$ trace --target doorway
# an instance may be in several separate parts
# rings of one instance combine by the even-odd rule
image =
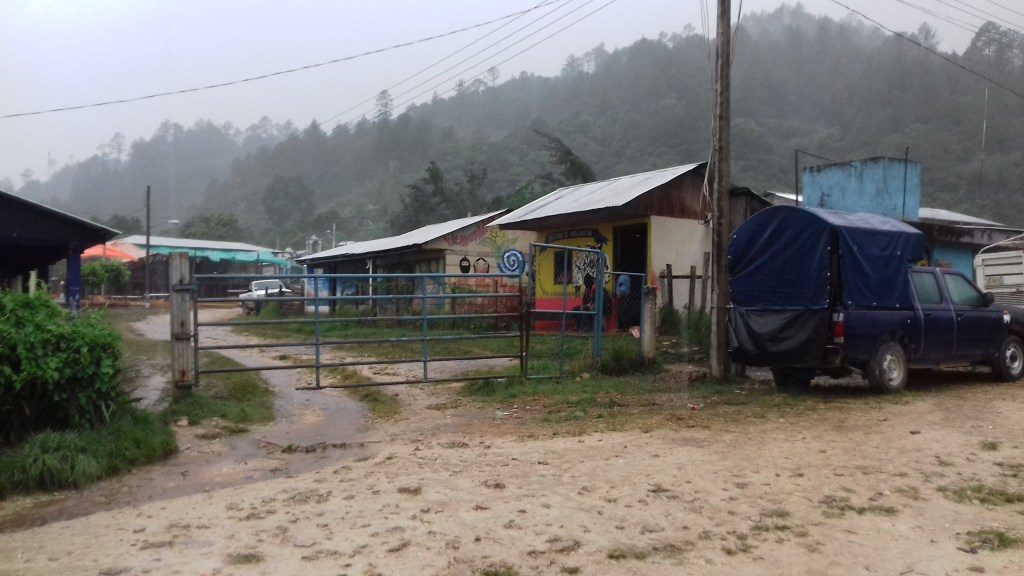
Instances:
[[[621,272],[646,273],[648,256],[647,252],[648,240],[648,227],[646,223],[613,227],[613,270]]]

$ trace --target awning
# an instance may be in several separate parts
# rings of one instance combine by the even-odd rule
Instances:
[[[190,249],[178,247],[152,246],[150,250],[151,254],[187,253],[194,258],[205,258],[214,262],[226,261],[230,262],[249,263],[259,262],[265,264],[271,264],[285,267],[289,266],[289,262],[283,258],[275,257],[271,251],[240,251],[205,249]]]
[[[98,259],[115,260],[125,262],[137,260],[140,256],[123,249],[110,244],[97,244],[87,249],[83,252],[81,257],[83,260],[88,259]]]

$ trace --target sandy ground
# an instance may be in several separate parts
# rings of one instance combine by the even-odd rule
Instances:
[[[0,535],[0,574],[515,574],[991,574],[1024,575],[1024,548],[995,552],[965,548],[966,532],[991,527],[1024,536],[1024,503],[989,505],[956,502],[946,492],[972,484],[1024,492],[1024,384],[1002,385],[975,382],[979,374],[916,396],[904,403],[868,401],[840,410],[824,403],[799,418],[747,419],[735,410],[682,412],[658,429],[562,436],[505,411],[471,405],[447,410],[426,409],[430,405],[456,403],[453,386],[400,389],[404,415],[399,419],[370,425],[361,438],[375,440],[364,455],[332,454],[315,469],[278,478],[259,476],[239,484],[122,507]]]

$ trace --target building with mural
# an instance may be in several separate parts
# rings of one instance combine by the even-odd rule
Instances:
[[[711,248],[710,215],[712,209],[710,199],[703,189],[707,163],[695,163],[561,188],[494,221],[492,225],[508,231],[528,231],[537,233],[537,243],[595,249],[603,251],[609,269],[616,272],[643,274],[647,285],[654,285],[659,272],[669,265],[676,270],[688,270],[691,265],[700,268]],[[559,309],[566,292],[571,296],[570,306],[581,305],[586,277],[595,274],[597,259],[593,253],[541,248],[534,253],[535,295],[537,309]],[[733,188],[731,217],[734,227],[769,203],[749,189]],[[615,286],[612,274],[604,290],[621,298],[636,300],[641,287],[639,282],[629,281],[627,286]],[[687,307],[686,293],[674,303],[680,309]]]
[[[509,273],[520,274],[525,268],[524,256],[535,237],[533,233],[502,230],[488,225],[506,210],[502,210],[428,225],[396,236],[364,241],[345,243],[334,248],[298,258],[296,262],[316,272],[328,274],[389,274],[444,273],[452,276],[429,285],[429,290],[458,290],[488,292],[496,289],[506,291],[519,289],[519,279],[499,282],[495,287],[496,279],[473,277],[470,273]],[[369,293],[372,288],[368,285],[331,279],[324,287],[330,294],[345,295]]]

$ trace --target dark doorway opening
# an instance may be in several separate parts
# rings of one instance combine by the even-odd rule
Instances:
[[[621,272],[646,273],[647,261],[647,240],[648,228],[646,223],[614,227],[613,232],[614,257],[613,270]]]
[[[648,225],[644,223],[613,228],[613,271],[646,274],[647,268]],[[624,275],[614,275],[614,305],[617,329],[626,330],[640,323],[642,283],[638,278]]]

